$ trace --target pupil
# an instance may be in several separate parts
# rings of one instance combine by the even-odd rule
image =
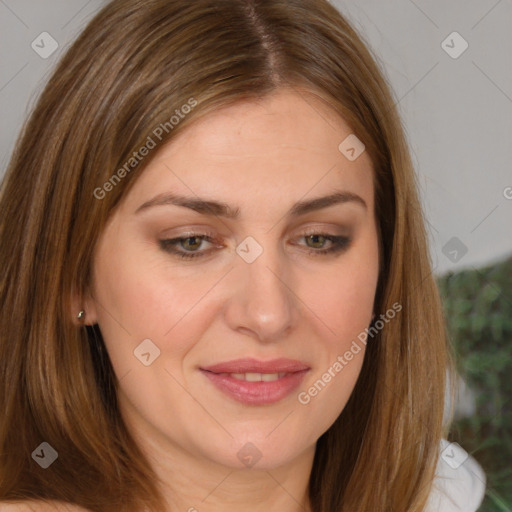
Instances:
[[[187,237],[189,238],[185,239],[185,243],[188,247],[190,249],[197,249],[197,246],[199,246],[201,242],[197,236],[193,236],[195,237]],[[192,243],[192,244],[187,243],[191,240],[195,240],[199,242],[195,244]],[[194,247],[190,247],[190,245],[196,246]]]
[[[313,244],[318,244],[318,242],[320,246],[323,245],[323,241],[324,237],[321,235],[310,235],[309,237],[313,242]],[[319,243],[318,240],[318,239],[321,239]]]

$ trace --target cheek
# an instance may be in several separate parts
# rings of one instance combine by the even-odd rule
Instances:
[[[297,397],[298,403],[311,413],[307,420],[313,429],[315,422],[320,422],[323,429],[327,429],[335,420],[345,406],[359,377],[365,353],[367,329],[371,321],[375,294],[378,277],[378,249],[376,239],[369,239],[368,245],[359,245],[359,250],[347,253],[346,257],[341,259],[335,268],[326,269],[324,273],[317,273],[315,279],[315,287],[309,280],[303,289],[303,297],[317,317],[317,324],[324,334],[317,336],[318,352],[322,353],[312,374],[301,388]]]
[[[356,331],[363,329],[368,326],[372,315],[375,290],[375,284],[374,279],[369,279],[367,274],[360,275],[356,272],[349,272],[344,270],[337,275],[332,276],[324,281],[324,285],[313,288],[310,285],[305,298],[305,303],[311,306],[314,311],[330,330],[333,335],[334,339],[345,340],[349,337],[354,335]]]
[[[315,272],[314,279],[305,279],[301,296],[305,304],[311,307],[330,334],[324,338],[329,345],[337,350],[342,350],[366,328],[371,321],[378,277],[378,249],[376,240],[368,236],[368,241],[363,240],[353,250],[346,253],[333,265],[326,265],[325,269]]]
[[[365,275],[363,279],[356,273],[347,273],[344,279],[340,277],[340,285],[327,289],[318,296],[315,311],[320,311],[318,325],[324,324],[323,333],[316,337],[318,355],[315,366],[311,374],[297,393],[298,406],[306,413],[304,417],[309,430],[320,435],[328,429],[343,410],[350,397],[359,377],[365,354],[365,331],[371,320],[374,295],[374,282]]]
[[[145,339],[150,339],[160,351],[158,366],[173,359],[179,362],[198,338],[208,320],[205,297],[218,280],[218,276],[201,273],[187,273],[162,257],[155,258],[154,253],[149,253],[142,247],[129,253],[111,252],[106,247],[98,252],[94,283],[98,320],[112,363],[119,377],[141,364],[134,356],[134,351]]]

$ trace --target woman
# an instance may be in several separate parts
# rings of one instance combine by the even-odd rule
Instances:
[[[4,180],[0,202],[1,323],[0,358],[2,389],[0,496],[6,510],[174,511],[179,510],[392,511],[421,512],[438,499],[433,483],[446,426],[443,422],[445,373],[451,366],[440,300],[431,269],[424,226],[410,158],[392,96],[380,72],[358,35],[329,3],[322,1],[114,0],[95,17],[65,55],[43,93],[23,133]]]

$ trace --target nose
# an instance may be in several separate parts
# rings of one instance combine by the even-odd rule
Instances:
[[[268,242],[263,248],[263,252],[250,264],[241,257],[236,256],[235,268],[231,273],[229,285],[230,289],[224,311],[226,321],[230,328],[241,333],[252,336],[262,342],[275,342],[281,340],[288,335],[297,323],[299,316],[298,306],[299,301],[294,290],[293,276],[285,255],[280,253],[279,248],[272,248]]]

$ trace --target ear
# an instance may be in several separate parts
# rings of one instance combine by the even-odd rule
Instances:
[[[90,294],[82,296],[76,293],[72,295],[71,302],[71,309],[70,313],[73,323],[78,326],[83,325],[92,325],[96,324],[98,320],[96,303]],[[80,320],[79,315],[80,311],[85,311],[83,316]]]

